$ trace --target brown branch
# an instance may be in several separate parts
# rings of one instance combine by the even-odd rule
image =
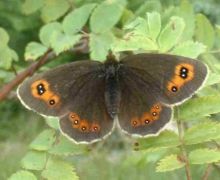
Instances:
[[[0,91],[0,101],[4,100],[13,89],[15,87],[21,83],[26,77],[30,76],[36,71],[44,64],[48,62],[48,60],[54,57],[54,55],[51,50],[48,50],[45,54],[45,55],[41,57],[38,61],[31,64],[28,68],[21,72],[10,82],[2,87]],[[49,58],[50,56],[51,58]]]
[[[17,75],[12,81],[5,85],[0,89],[0,101],[4,100],[9,94],[12,90],[22,82],[23,82],[26,77],[31,76],[43,65],[56,56],[55,55],[52,51],[53,50],[48,50],[38,61],[33,63],[26,69],[18,74]],[[88,43],[88,37],[84,36],[82,36],[82,38],[70,51],[78,53],[87,53],[89,52]]]

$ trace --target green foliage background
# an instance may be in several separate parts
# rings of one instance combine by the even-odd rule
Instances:
[[[0,86],[2,87],[16,77],[16,73],[24,70],[34,61],[38,61],[48,50],[52,53],[54,58],[39,70],[44,71],[63,63],[90,58],[103,62],[110,48],[118,56],[120,52],[132,51],[136,53],[145,52],[170,53],[199,59],[207,64],[210,70],[209,77],[203,88],[194,97],[177,108],[174,120],[179,125],[176,133],[172,131],[164,131],[158,136],[145,139],[136,139],[122,135],[116,131],[105,141],[90,145],[75,145],[60,134],[56,118],[45,119],[34,113],[27,110],[19,103],[14,89],[5,100],[0,102],[0,179],[20,180],[51,179],[127,179],[147,179],[152,180],[167,179],[172,180],[181,179],[208,179],[215,180],[220,179],[220,74],[220,5],[218,0],[124,0],[61,0],[29,0],[18,0],[14,1],[0,0]],[[73,53],[74,47],[80,47],[79,42],[88,42],[88,47],[81,48],[81,52]]]

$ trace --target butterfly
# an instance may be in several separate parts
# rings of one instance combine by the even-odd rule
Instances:
[[[156,135],[172,120],[173,106],[180,104],[191,97],[203,84],[207,76],[208,70],[207,66],[200,61],[180,56],[164,54],[153,54],[141,53],[143,54],[129,55],[117,61],[112,57],[108,58],[104,63],[90,60],[78,61],[62,65],[48,71],[36,75],[24,81],[19,87],[17,91],[18,96],[23,105],[29,109],[33,110],[42,115],[59,117],[59,121],[61,132],[76,143],[92,143],[101,140],[110,135],[116,125],[126,134],[144,137]]]

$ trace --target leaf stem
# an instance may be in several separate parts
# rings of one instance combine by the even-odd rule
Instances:
[[[210,164],[208,164],[204,174],[202,178],[202,180],[208,180],[208,178],[212,169],[212,165]]]
[[[184,130],[183,125],[181,121],[178,117],[179,112],[178,108],[176,109],[177,115],[177,125],[179,137],[180,143],[181,143],[180,148],[185,164],[185,169],[187,180],[192,180],[192,178],[190,168],[188,156],[185,146],[184,140],[183,136],[184,138]]]

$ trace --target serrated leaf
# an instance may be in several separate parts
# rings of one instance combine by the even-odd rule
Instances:
[[[47,125],[48,123],[48,126],[54,129],[58,130],[59,128],[59,118],[55,117],[46,117],[46,120],[45,118]]]
[[[220,124],[215,122],[209,121],[207,122],[203,122],[205,123],[198,124],[190,128],[185,132],[184,136],[184,140],[185,144],[189,144],[188,145],[192,144],[196,144],[213,140],[218,139],[220,138]]]
[[[212,149],[196,149],[198,150],[191,151],[189,154],[189,160],[191,164],[205,164],[212,163],[220,161],[220,151],[219,151]]]
[[[15,173],[10,177],[9,176],[8,180],[37,180],[37,177],[32,173],[28,171],[20,170],[22,171],[19,171]]]
[[[194,34],[195,28],[195,17],[193,8],[193,4],[187,0],[182,0],[180,5],[178,9],[177,10],[177,16],[178,16],[184,19],[185,25],[186,25],[183,33],[181,39],[184,40],[191,40]]]
[[[202,43],[190,41],[186,41],[182,43],[174,47],[174,48],[171,52],[172,54],[177,55],[185,56],[186,57],[197,58],[200,54],[205,52],[206,48],[207,47],[202,44]]]
[[[219,102],[220,97],[211,95],[209,96],[201,97],[189,100],[179,107],[179,114],[177,118],[181,118],[180,119],[185,121],[195,119],[200,119],[198,118],[209,116],[210,114],[214,114],[220,112],[220,100]]]
[[[45,130],[37,136],[37,138],[30,144],[30,148],[36,150],[41,151],[45,151],[49,149],[55,141],[56,139],[55,135],[55,131],[51,129],[46,129],[48,130]]]
[[[94,10],[91,16],[90,23],[90,25],[92,32],[97,33],[102,33],[110,30],[119,20],[123,12],[124,8],[121,4],[116,1],[104,1],[104,2],[97,6]]]
[[[85,146],[81,145],[78,145],[70,141],[70,140],[63,136],[62,135],[54,146],[50,148],[49,153],[56,155],[66,156],[69,155],[80,154],[84,152],[85,152]]]
[[[151,12],[153,13],[147,13],[148,30],[149,36],[151,39],[155,41],[159,34],[161,29],[161,19],[160,14],[156,12]]]
[[[156,170],[158,172],[164,172],[171,171],[177,169],[179,169],[185,166],[185,163],[179,159],[177,155],[175,154],[171,154],[173,155],[166,156],[165,158],[161,159],[157,165]]]
[[[48,22],[53,21],[59,18],[65,14],[68,10],[69,8],[69,4],[67,0],[62,0],[62,2],[59,0],[45,0],[44,3],[44,7],[43,7],[41,12],[41,16],[43,20],[43,21],[47,23]]]
[[[220,83],[220,74],[215,73],[211,72],[209,72],[209,75],[207,81],[206,81],[204,86],[209,86]]]
[[[72,35],[65,34],[61,32],[56,32],[58,33],[54,33],[51,38],[51,46],[57,55],[72,48],[73,48],[74,45],[80,40],[81,36],[80,34]]]
[[[50,158],[48,161],[46,166],[42,173],[42,177],[49,180],[58,180],[62,179],[69,180],[77,180],[79,179],[75,172],[75,171],[74,167],[70,164],[66,162],[56,158]]]
[[[47,52],[48,48],[41,44],[36,42],[31,42],[26,46],[25,51],[25,60],[35,60],[43,55]]]
[[[145,36],[135,35],[131,35],[131,36],[127,38],[121,39],[116,40],[112,46],[112,50],[116,52],[125,51],[145,50],[150,50],[148,51],[154,50],[158,50],[158,48],[155,42],[152,41],[152,40]]]
[[[147,1],[143,1],[143,4],[135,11],[135,15],[138,16],[144,16],[146,13],[147,12],[155,11],[160,12],[162,10],[162,6],[160,1],[158,0],[149,0]]]
[[[220,74],[220,63],[219,59],[217,59],[214,55],[210,54],[209,54],[203,53],[205,54],[201,54],[203,55],[201,56],[203,60],[208,66],[212,73],[213,72]]]
[[[158,37],[158,42],[160,47],[160,51],[162,52],[166,52],[171,49],[174,45],[178,43],[185,27],[185,24],[182,18],[173,16],[174,17],[171,17],[169,22],[164,28],[161,32],[159,38]]]
[[[3,45],[6,46],[8,44],[9,40],[9,36],[7,32],[2,28],[0,26],[0,38],[1,42],[0,40],[1,43],[0,43],[2,47]]]
[[[76,9],[69,14],[65,17],[62,26],[63,24],[63,29],[65,33],[71,35],[75,33],[76,33],[82,29],[82,28],[86,23],[92,10],[93,10],[96,5],[97,4],[93,3],[91,4],[87,4]]]
[[[212,25],[208,19],[202,14],[198,14],[196,17],[196,30],[195,32],[196,40],[204,44],[210,49],[213,47],[214,43],[215,36],[214,31],[214,29]]]
[[[60,23],[56,22],[52,22],[52,23],[47,24],[43,26],[40,30],[39,37],[41,41],[45,46],[50,47],[51,45],[51,37],[52,37],[54,33],[62,32],[62,25]]]
[[[25,1],[22,5],[22,12],[27,15],[31,14],[38,10],[42,7],[43,7],[44,3],[44,0],[36,0],[38,1],[34,0],[25,0]]]
[[[104,32],[106,33],[98,34],[90,34],[90,38],[89,45],[91,54],[90,55],[91,59],[95,60],[102,61],[106,60],[107,54],[108,56],[108,51],[109,51],[114,40],[114,37],[112,33],[110,32]]]
[[[130,32],[135,35],[149,36],[148,35],[148,26],[147,21],[143,18],[139,17],[137,18],[133,21],[126,25],[124,27],[125,30],[129,30],[133,32]]]
[[[46,162],[46,154],[45,152],[31,151],[29,152],[28,152],[22,160],[21,163],[23,168],[31,170],[43,170],[45,166]]]
[[[140,150],[155,150],[165,148],[170,148],[175,147],[180,145],[179,139],[177,134],[171,131],[162,131],[158,136],[146,138],[147,139],[140,139],[137,141],[138,145],[137,149],[138,148]]]

